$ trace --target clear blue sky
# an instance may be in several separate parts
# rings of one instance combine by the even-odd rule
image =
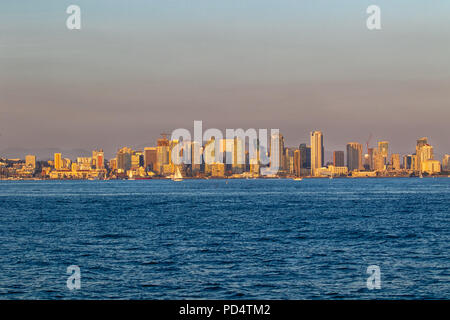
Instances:
[[[390,140],[393,151],[403,153],[413,152],[416,139],[427,135],[439,154],[450,153],[450,62],[450,1],[372,1],[226,0],[84,1],[3,1],[0,5],[0,155],[19,156],[31,150],[54,148],[88,150],[101,146],[110,155],[123,145],[134,146],[153,145],[160,132],[182,127],[191,128],[194,120],[204,120],[204,127],[233,128],[279,128],[291,147],[307,141],[310,130],[323,130],[326,150],[343,150],[348,141],[364,142],[371,132],[374,140]],[[378,4],[382,11],[382,31],[368,31],[365,26],[366,9],[369,4]],[[82,31],[70,31],[65,28],[66,8],[70,3],[81,6]]]

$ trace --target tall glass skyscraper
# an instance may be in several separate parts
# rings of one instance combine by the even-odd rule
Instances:
[[[323,139],[323,135],[321,131],[314,131],[312,132],[311,133],[311,173],[314,177],[315,176],[319,175],[320,169],[324,164],[324,152]]]

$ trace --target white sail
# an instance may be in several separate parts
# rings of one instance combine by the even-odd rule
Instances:
[[[175,181],[179,181],[183,180],[183,177],[179,168],[180,167],[176,167],[176,169],[173,179]]]

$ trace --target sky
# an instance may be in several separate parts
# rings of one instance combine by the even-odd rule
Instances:
[[[203,128],[278,128],[284,136],[288,147],[309,142],[309,131],[322,130],[328,159],[332,150],[344,150],[347,142],[359,142],[364,145],[372,133],[371,146],[380,140],[390,141],[390,152],[405,154],[414,152],[416,139],[427,136],[438,157],[450,152],[450,1],[382,0],[351,0],[345,1],[303,0],[198,0],[70,1],[58,0],[26,1],[2,0],[0,4],[0,156],[21,157],[28,153],[37,154],[39,158],[50,158],[55,151],[63,151],[67,157],[89,154],[93,148],[103,148],[108,157],[124,146],[139,148],[155,145],[162,132],[170,133],[177,128],[193,129],[193,120],[203,120]],[[381,30],[370,31],[366,28],[367,8],[372,3],[381,7]],[[71,3],[81,7],[81,30],[68,30],[66,9]]]

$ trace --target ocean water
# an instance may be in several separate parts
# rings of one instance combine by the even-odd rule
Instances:
[[[383,178],[378,179],[306,179],[302,181],[284,180],[187,180],[180,182],[157,180],[125,181],[0,181],[0,299],[450,299],[450,178]],[[381,289],[369,290],[366,285],[368,265],[379,265],[381,273]],[[69,290],[66,285],[69,265],[79,265],[81,273],[81,289]]]

